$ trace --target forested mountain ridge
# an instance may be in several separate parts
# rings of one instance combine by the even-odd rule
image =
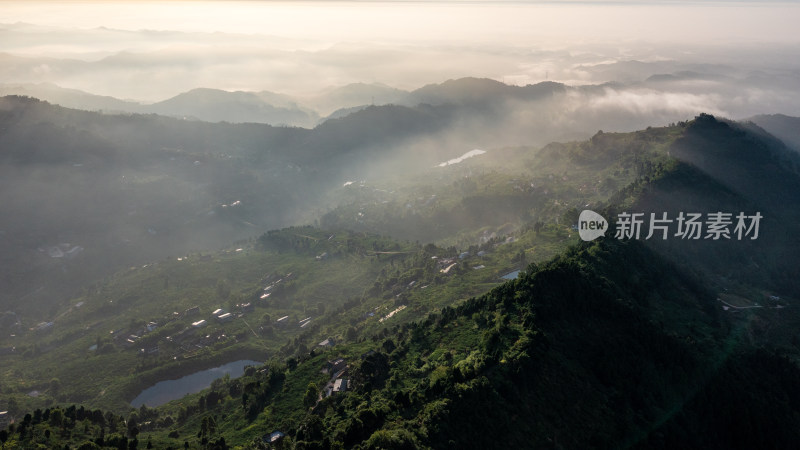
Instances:
[[[200,364],[211,364],[216,353],[238,358],[268,348],[269,364],[247,370],[243,379],[217,381],[210,389],[156,409],[88,415],[43,402],[60,391],[88,400],[97,393],[65,379],[48,388],[39,412],[6,437],[17,442],[113,446],[151,443],[159,447],[264,448],[266,435],[276,430],[284,434],[282,444],[305,448],[501,447],[562,448],[788,447],[797,439],[799,398],[795,384],[800,343],[797,336],[796,279],[791,268],[791,236],[796,236],[795,212],[780,207],[796,202],[797,169],[791,151],[757,131],[702,114],[693,121],[631,133],[598,133],[589,141],[547,145],[541,149],[507,149],[459,162],[449,174],[462,178],[433,197],[409,179],[407,213],[391,216],[398,208],[383,192],[360,194],[368,185],[358,183],[355,208],[343,206],[326,219],[334,228],[298,227],[265,233],[256,243],[240,243],[244,251],[199,255],[128,270],[86,292],[86,305],[69,309],[66,321],[91,328],[111,311],[132,313],[145,322],[175,305],[190,308],[200,298],[205,308],[225,302],[231,310],[268,292],[262,285],[288,283],[256,308],[264,311],[258,332],[246,328],[242,320],[215,326],[208,336],[230,336],[198,352]],[[664,213],[761,212],[764,218],[758,240],[617,240],[613,228],[599,241],[564,247],[577,239],[571,227],[579,210],[588,203],[612,222],[624,211]],[[406,243],[365,233],[382,220],[415,221],[442,208],[453,213],[466,205],[493,207],[498,198],[512,199],[526,211],[522,227],[500,227],[468,250]],[[161,356],[143,358],[127,379],[151,379],[182,368]],[[326,386],[336,378],[319,370],[339,357],[347,363],[349,391],[327,396]],[[49,348],[28,347],[24,355],[7,356],[17,371],[33,372],[32,362],[47,360]],[[129,361],[135,348],[118,348],[101,336],[97,348],[109,351],[86,359]],[[142,341],[148,344],[176,331],[203,341],[182,317]],[[274,318],[285,315],[293,320],[313,316],[310,328],[279,329]],[[53,328],[58,343],[65,332],[88,348],[94,332]],[[115,403],[143,386],[113,378]],[[382,217],[354,232],[345,230],[358,211]],[[518,279],[496,287],[498,276],[531,261]],[[511,154],[519,176],[497,173]],[[10,386],[15,395],[44,383]],[[336,297],[334,285],[348,289],[347,299]],[[217,280],[202,281],[208,271],[220,271]],[[316,345],[328,336],[337,342],[333,347]],[[45,421],[56,409],[63,420]],[[564,252],[547,262],[546,252]],[[121,325],[111,320],[99,328]]]
[[[656,246],[674,260],[696,267],[701,265],[710,277],[725,277],[721,285],[738,280],[748,284],[794,296],[800,294],[800,273],[791,262],[794,250],[800,243],[800,194],[800,160],[795,152],[762,130],[751,130],[748,126],[722,120],[709,115],[701,115],[685,125],[685,132],[670,145],[669,154],[680,161],[680,166],[654,182],[636,201],[640,209],[668,213],[669,217],[676,218],[680,212],[730,213],[733,221],[738,213],[761,214],[758,238],[739,239],[736,235],[713,244],[707,239],[695,240],[675,239]]]
[[[387,329],[352,344],[308,354],[247,373],[242,379],[221,381],[199,397],[199,407],[185,400],[168,409],[142,409],[131,414],[125,426],[117,416],[99,422],[75,417],[56,421],[26,419],[7,437],[14,442],[91,442],[116,448],[120,439],[176,448],[186,442],[190,448],[263,448],[262,437],[277,429],[284,434],[282,445],[322,448],[356,447],[361,448],[493,448],[511,445],[521,448],[672,448],[678,447],[745,448],[751,445],[784,449],[797,439],[800,390],[792,387],[800,372],[795,364],[769,351],[752,347],[742,337],[742,329],[724,316],[712,294],[698,281],[636,241],[605,240],[576,247],[546,264],[532,265],[516,280],[416,322]],[[316,398],[328,375],[318,373],[324,362],[341,357],[348,363],[349,391]],[[666,308],[682,312],[683,322],[664,322],[657,312]],[[86,423],[81,433],[74,423]]]

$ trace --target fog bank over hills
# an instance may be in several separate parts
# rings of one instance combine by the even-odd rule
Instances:
[[[638,111],[652,104],[692,104],[736,118],[768,113],[797,115],[800,56],[797,35],[788,18],[797,16],[798,4],[783,4],[768,8],[753,3],[677,5],[610,5],[442,3],[419,5],[331,2],[327,4],[248,2],[229,9],[215,2],[183,2],[158,9],[146,4],[96,3],[89,14],[80,4],[49,4],[61,16],[35,14],[37,2],[7,7],[0,17],[3,41],[0,47],[0,84],[49,83],[94,94],[151,105],[200,88],[255,94],[265,105],[238,98],[259,111],[243,117],[240,112],[230,111],[227,120],[306,125],[306,118],[275,116],[270,108],[292,108],[283,98],[259,96],[259,92],[279,93],[325,117],[337,109],[369,104],[402,103],[403,94],[445,80],[473,76],[520,86],[552,81],[574,87],[613,84],[614,91],[599,99],[598,103],[616,102]],[[350,91],[353,83],[369,84]],[[394,96],[383,86],[398,89]],[[220,118],[204,115],[204,121]],[[166,113],[154,107],[150,112]]]
[[[736,74],[736,70],[725,67],[693,67],[706,71],[686,70],[662,71],[684,67],[675,63],[645,63],[630,61],[605,65],[601,71],[623,71],[632,65],[644,78],[636,82],[574,85],[548,81],[525,85],[516,85],[485,78],[462,78],[433,83],[408,91],[381,84],[354,83],[335,88],[327,88],[313,95],[295,96],[267,91],[256,92],[198,88],[155,103],[128,101],[45,83],[0,83],[0,94],[29,96],[71,108],[110,113],[157,114],[186,120],[239,123],[264,123],[279,126],[313,128],[328,119],[342,117],[371,105],[397,105],[411,107],[425,104],[437,106],[448,105],[481,113],[482,120],[497,124],[496,135],[506,136],[505,144],[544,144],[551,140],[586,138],[599,129],[610,131],[630,131],[652,125],[662,125],[684,119],[703,112],[741,120],[767,112],[789,115],[800,115],[800,75]],[[523,126],[530,132],[521,140],[506,139],[515,134]]]
[[[349,181],[416,174],[475,149],[491,150],[512,146],[541,147],[549,143],[588,139],[598,132],[631,131],[685,121],[703,112],[732,119],[751,119],[793,146],[791,117],[800,116],[800,45],[793,20],[800,8],[791,2],[765,7],[755,3],[635,4],[486,3],[482,2],[385,3],[177,2],[164,5],[137,2],[49,3],[6,4],[0,14],[0,94],[30,96],[49,103],[16,97],[5,98],[0,109],[4,203],[10,219],[3,225],[13,277],[26,289],[5,294],[20,299],[54,274],[78,286],[65,260],[48,256],[82,248],[76,258],[95,256],[98,272],[114,257],[118,266],[222,246],[273,228],[313,221],[340,204],[335,190]]]
[[[581,90],[550,82],[518,88],[485,79],[468,78],[431,85],[407,95],[438,104],[368,106],[310,129],[259,124],[214,123],[138,114],[105,114],[69,109],[24,97],[0,97],[0,195],[5,213],[0,235],[4,290],[0,303],[7,307],[24,298],[52,304],[119,268],[192,252],[213,250],[272,229],[298,224],[330,222],[352,225],[363,221],[363,211],[346,209],[347,213],[326,214],[340,206],[353,207],[354,196],[341,186],[360,191],[378,180],[394,179],[400,185],[422,179],[440,179],[446,171],[438,165],[476,149],[486,149],[488,154],[473,159],[491,160],[490,155],[527,142],[518,153],[535,159],[537,147],[609,125],[632,124],[655,119],[654,115],[624,114],[619,109],[607,114],[586,108],[569,119],[546,113],[571,96],[593,95],[592,89]],[[439,232],[448,217],[444,209],[433,227],[422,227],[407,235],[426,243],[448,236]],[[762,117],[752,119],[767,131],[791,137],[790,126],[797,118],[779,116],[778,126]],[[402,217],[414,221],[419,194],[397,194]],[[461,162],[452,169],[459,173],[466,190],[473,173],[472,166]],[[382,208],[387,194],[376,192],[366,203]],[[475,168],[476,173],[494,173],[495,168]],[[398,222],[393,234],[402,236],[404,225]],[[564,145],[547,145],[551,153]],[[511,165],[508,176],[518,176]],[[492,201],[475,199],[477,205]],[[558,200],[551,207],[564,208]]]
[[[237,73],[216,73],[216,64],[208,65],[208,55],[188,53],[174,59],[156,52],[133,53],[126,51],[97,60],[20,56],[0,52],[0,93],[31,96],[68,107],[95,111],[158,114],[191,120],[264,123],[312,128],[330,116],[339,117],[364,106],[394,104],[407,106],[493,102],[503,98],[516,117],[549,115],[562,124],[575,123],[589,133],[601,129],[624,131],[685,119],[703,111],[739,120],[761,114],[800,115],[800,49],[787,45],[762,46],[755,45],[736,47],[686,47],[682,49],[644,47],[622,53],[617,49],[593,47],[578,51],[542,51],[515,49],[493,54],[491,49],[451,48],[456,55],[466,55],[471,64],[483,62],[482,68],[459,66],[457,58],[446,57],[446,67],[434,66],[417,47],[396,50],[415,60],[408,67],[383,73],[382,60],[403,59],[390,48],[376,58],[376,49],[357,47],[340,54],[338,45],[323,50],[270,56],[254,53],[243,62],[229,53],[212,58]],[[549,83],[564,87],[556,97],[529,95]],[[306,58],[303,69],[283,74],[275,73],[296,58]],[[300,89],[287,83],[299,82],[309,71],[320,76]],[[328,64],[345,64],[352,73],[328,77],[324,76],[339,69]],[[466,74],[485,81],[469,86],[462,79]],[[587,116],[601,117],[605,123],[584,123]],[[14,37],[16,25],[4,30]],[[366,67],[356,61],[357,56],[365,59]]]
[[[73,108],[111,112],[153,113],[191,120],[264,123],[312,128],[329,116],[339,117],[368,105],[456,104],[473,95],[472,107],[495,92],[510,101],[503,107],[519,120],[548,115],[555,121],[592,133],[598,129],[623,131],[680,120],[705,112],[740,119],[762,114],[800,116],[800,45],[793,21],[800,8],[795,2],[778,4],[699,2],[688,5],[640,2],[608,3],[537,3],[433,2],[424,4],[397,2],[293,2],[180,2],[161,7],[146,3],[100,2],[89,4],[28,2],[6,7],[0,15],[0,93],[26,95]],[[563,84],[564,92],[550,100],[515,95],[525,90],[512,90],[549,82]],[[474,87],[442,82],[467,77],[498,81]],[[44,5],[50,13],[40,14]]]

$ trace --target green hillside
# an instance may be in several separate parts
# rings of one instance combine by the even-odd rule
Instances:
[[[794,153],[759,130],[703,115],[692,121],[630,133],[598,133],[586,142],[554,143],[540,149],[504,148],[418,174],[352,182],[333,192],[342,202],[319,219],[319,225],[275,230],[217,252],[194,252],[128,268],[91,285],[52,313],[53,320],[3,339],[1,396],[18,421],[4,436],[10,446],[78,447],[243,448],[791,448],[800,427],[800,390],[795,386],[800,355],[797,272],[791,251],[796,247],[799,174]],[[717,211],[763,214],[759,239],[615,239],[614,222],[622,212],[708,214]],[[245,370],[242,378],[216,380],[210,388],[154,408],[128,406],[140,391],[158,382],[241,359],[265,362]],[[613,225],[605,237],[591,243],[580,242],[573,226],[580,210],[598,210]],[[234,315],[221,321],[210,314],[219,307]],[[501,276],[522,268],[519,278],[507,282]],[[283,436],[269,443],[272,431]]]
[[[390,322],[416,320],[455,301],[479,294],[502,282],[500,276],[533,261],[541,261],[558,253],[569,243],[562,228],[520,232],[513,243],[492,239],[476,250],[474,255],[459,259],[458,251],[429,245],[422,246],[359,233],[298,227],[266,233],[258,239],[218,253],[193,254],[133,267],[85,289],[83,296],[76,298],[46,326],[39,325],[2,341],[14,351],[3,357],[3,390],[20,409],[41,407],[54,402],[76,402],[123,411],[139,391],[157,382],[242,358],[264,361],[278,355],[287,356],[305,352],[327,337],[351,341],[360,333],[385,327],[378,320],[400,307],[406,309]],[[240,316],[229,322],[219,324],[211,312],[219,308]],[[191,324],[206,319],[208,325],[196,330]],[[304,318],[312,318],[306,326],[300,327]],[[25,395],[37,390],[36,397]]]
[[[248,371],[243,378],[218,382],[209,390],[155,411],[144,408],[127,416],[127,432],[116,417],[101,419],[53,408],[19,424],[10,439],[25,442],[79,442],[90,439],[112,446],[124,435],[162,447],[221,448],[231,445],[260,449],[262,437],[277,429],[285,434],[282,446],[306,448],[418,448],[423,447],[492,448],[502,444],[522,448],[694,447],[730,448],[748,442],[775,449],[795,443],[800,393],[793,385],[800,371],[785,358],[747,344],[740,326],[730,324],[720,311],[713,295],[701,283],[638,243],[606,240],[576,247],[547,263],[529,266],[524,275],[487,293],[413,322],[362,335],[357,342],[305,354]],[[326,361],[342,357],[347,363],[348,390],[325,397],[320,391],[331,375],[319,372]]]

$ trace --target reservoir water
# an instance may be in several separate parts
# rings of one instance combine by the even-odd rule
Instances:
[[[520,270],[516,270],[516,271],[511,272],[501,277],[502,279],[511,280],[517,278],[517,277],[520,272]]]
[[[251,360],[239,360],[213,368],[196,372],[178,379],[161,381],[142,391],[130,404],[137,408],[144,404],[150,407],[156,407],[189,394],[198,392],[210,386],[215,379],[221,378],[228,373],[232,379],[243,375],[245,366],[259,366],[263,363]]]

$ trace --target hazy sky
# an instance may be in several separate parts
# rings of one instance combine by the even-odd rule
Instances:
[[[552,80],[581,85],[615,80],[620,75],[592,69],[615,61],[674,61],[735,66],[741,74],[761,70],[796,75],[800,34],[796,31],[800,8],[797,2],[583,2],[335,2],[0,2],[0,83],[46,82],[117,97],[154,101],[197,87],[213,87],[231,90],[267,90],[298,94],[353,82],[381,82],[406,89],[463,76],[486,77],[517,84]]]
[[[692,41],[700,38],[719,41],[764,40],[798,40],[796,29],[799,9],[797,2],[775,2],[661,1],[576,2],[566,1],[544,2],[357,2],[281,2],[259,1],[237,2],[148,2],[40,2],[1,2],[0,23],[24,22],[59,27],[93,28],[102,26],[127,30],[166,30],[264,34],[336,41],[344,39],[381,39],[421,41],[486,40],[511,43],[508,39],[568,38],[572,40],[632,38],[675,41]]]

